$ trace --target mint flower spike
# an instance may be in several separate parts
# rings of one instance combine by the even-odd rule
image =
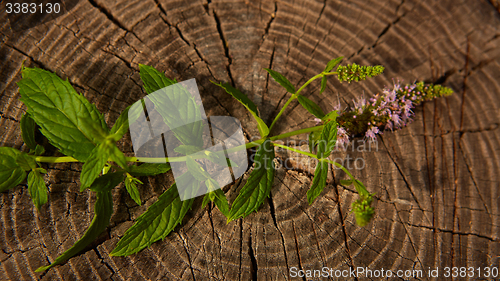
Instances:
[[[431,100],[435,98],[446,96],[453,94],[453,90],[447,87],[439,85],[428,84],[424,84],[424,82],[418,82],[400,89],[398,95],[406,95],[406,97],[412,100],[414,105],[417,105],[424,101]]]
[[[360,196],[361,198],[357,200],[352,203],[352,208],[351,213],[352,211],[355,215],[356,222],[359,226],[363,227],[367,225],[375,214],[374,208],[370,206],[373,201],[373,197],[372,199],[373,194],[370,194],[366,196],[362,195]]]
[[[358,180],[354,180],[354,185],[360,197],[360,198],[352,203],[352,208],[351,212],[355,214],[357,224],[363,227],[367,225],[375,214],[374,208],[371,205],[373,201],[373,195],[376,193],[369,193],[363,183]]]
[[[413,108],[425,101],[453,94],[453,90],[449,88],[439,85],[427,84],[423,82],[416,82],[406,85],[402,85],[400,80],[394,78],[392,87],[385,87],[382,92],[377,94],[366,100],[363,96],[357,100],[353,100],[353,105],[339,111],[339,115],[337,121],[339,125],[338,134],[338,143],[341,135],[344,140],[348,141],[349,137],[358,136],[364,136],[365,140],[375,141],[378,134],[388,130],[392,131],[401,129],[406,126],[411,122],[414,115]]]
[[[346,81],[349,83],[353,81],[357,81],[356,82],[379,75],[384,71],[384,67],[379,65],[375,66],[361,66],[354,63],[346,66],[339,66],[337,69],[338,80],[341,82]]]

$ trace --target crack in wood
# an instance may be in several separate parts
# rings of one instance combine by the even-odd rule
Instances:
[[[215,11],[214,9],[213,11],[213,16],[216,23],[217,30],[219,34],[223,46],[224,52],[224,53],[228,61],[228,63],[226,66],[227,73],[233,87],[235,87],[235,81],[233,78],[230,67],[232,63],[232,59],[229,53],[228,41],[226,39],[223,32],[220,20]]]
[[[113,56],[117,58],[125,64],[128,68],[133,70],[137,71],[139,70],[134,68],[130,65],[132,64],[124,58],[112,52],[108,51],[104,49],[102,49],[102,51]]]
[[[397,208],[395,203],[392,203],[393,206],[400,221],[401,225],[403,225],[404,229],[405,229],[406,237],[408,237],[410,244],[414,252],[416,258],[422,269],[424,266],[422,262],[418,256],[419,256],[419,254],[411,236],[406,226],[407,223],[405,224],[402,217],[401,217],[399,209]],[[386,188],[385,190],[388,198],[391,201],[390,195]]]
[[[20,123],[20,120],[18,120],[13,117],[5,115],[4,112],[0,111],[0,120],[3,119],[5,119],[10,120],[15,122]]]
[[[500,239],[496,239],[488,236],[476,233],[470,232],[463,232],[450,230],[446,229],[429,227],[429,226],[420,225],[416,225],[408,223],[409,226],[420,228],[424,228],[439,232],[448,233],[450,233],[454,235],[465,236],[474,236],[479,238],[486,239],[492,242],[500,242]]]
[[[241,281],[242,265],[243,246],[243,224],[242,220],[239,220],[240,231],[240,235],[239,260],[238,280]]]
[[[381,32],[378,36],[376,40],[372,46],[368,49],[372,49],[375,48],[378,44],[379,40],[388,32],[390,28],[397,24],[401,19],[403,17],[407,14],[405,13],[402,14],[402,15],[398,17],[393,21],[387,24],[387,25]]]
[[[263,91],[262,96],[262,104],[264,104],[264,102],[266,99],[266,95],[268,92],[269,81],[270,76],[268,72],[266,70],[266,78],[265,91]],[[272,70],[274,58],[275,52],[275,46],[273,46],[273,50],[272,51],[268,68]],[[269,116],[268,115],[267,121],[268,125],[270,121],[271,123],[272,116],[273,115]],[[274,111],[276,111],[279,104],[281,102],[278,102],[278,104],[275,108]]]
[[[300,270],[304,271],[304,267],[302,265],[302,260],[300,254],[300,248],[298,242],[295,226],[295,222],[293,220],[292,222],[292,226],[294,237],[296,248],[299,265]],[[303,274],[302,279],[305,281],[307,280]]]
[[[51,70],[40,61],[36,59],[32,56],[20,49],[13,45],[11,45],[6,42],[4,42],[5,45],[9,47],[27,57],[41,68],[45,70],[46,70],[50,71]]]
[[[421,205],[418,200],[403,172],[400,166],[394,158],[392,154],[390,153],[389,149],[385,143],[384,139],[381,135],[380,138],[386,149],[387,153],[387,154],[392,161],[396,167],[403,180],[404,181],[406,186],[416,203],[419,208],[423,213],[429,223],[431,222],[427,216],[425,211],[421,206]]]
[[[268,199],[268,203],[270,207],[270,213],[275,227],[279,233],[281,238],[284,255],[286,267],[289,268],[288,261],[288,259],[285,244],[285,240],[282,232],[278,226],[276,218],[275,210],[272,193],[270,193]]]
[[[271,18],[270,19],[266,25],[266,26],[264,30],[264,38],[267,34],[268,36],[269,31],[274,20],[276,18],[278,9],[277,2],[274,2],[274,8],[275,6],[274,12],[275,13],[271,14]],[[260,49],[260,45],[259,44],[259,48],[256,49]]]
[[[94,0],[87,0],[92,6],[96,8],[103,14],[116,26],[127,33],[131,33],[137,39],[142,43],[144,44],[144,42],[131,30],[130,30],[113,15],[106,7],[99,3],[98,3]]]
[[[327,0],[324,0],[323,3],[323,5],[317,18],[315,25],[317,25],[319,21],[320,20],[325,8],[327,4]]]
[[[342,232],[343,234],[345,251],[346,251],[349,260],[349,264],[348,266],[353,269],[355,268],[354,263],[348,242],[348,235],[345,226],[345,221],[344,216],[342,212],[341,205],[341,201],[337,186],[338,185],[333,185],[333,189],[336,195],[338,202],[337,206],[337,210],[339,214]],[[353,280],[358,280],[356,275]]]
[[[491,212],[490,212],[488,207],[479,189],[478,183],[476,181],[475,177],[474,177],[472,169],[469,164],[467,156],[462,146],[461,141],[460,139],[459,142],[459,146],[462,153],[463,158],[471,179],[479,197],[484,207],[486,212],[490,219],[492,218],[491,216]]]
[[[191,259],[186,239],[183,237],[181,233],[177,232],[178,237],[182,240],[182,243],[188,259],[188,263],[192,276],[193,280],[197,281],[196,280],[196,277],[194,273],[194,270]]]
[[[249,248],[248,252],[250,259],[251,263],[251,267],[250,271],[252,276],[252,280],[255,281],[259,280],[258,279],[258,265],[254,252],[252,245],[252,234],[251,227],[249,233],[248,248]]]

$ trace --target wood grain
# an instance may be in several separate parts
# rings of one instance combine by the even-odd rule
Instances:
[[[50,200],[38,213],[34,207],[25,184],[0,195],[0,280],[290,280],[290,268],[310,270],[326,267],[342,270],[359,267],[411,270],[451,266],[470,267],[500,266],[500,15],[496,1],[481,0],[323,1],[308,0],[286,1],[267,1],[89,0],[79,2],[67,12],[51,21],[20,31],[11,27],[5,12],[0,15],[0,144],[28,151],[21,138],[19,121],[26,108],[21,102],[17,85],[22,64],[44,68],[66,78],[100,110],[111,126],[125,107],[144,96],[138,71],[138,63],[152,65],[178,81],[196,77],[207,115],[231,115],[241,120],[248,140],[258,135],[255,122],[242,106],[209,80],[233,83],[256,103],[264,119],[269,123],[289,96],[262,68],[271,68],[284,74],[296,85],[323,70],[326,61],[338,56],[345,56],[345,61],[386,66],[385,75],[356,84],[342,84],[330,79],[326,92],[318,96],[319,82],[307,87],[303,94],[320,104],[324,111],[331,110],[338,100],[344,105],[354,99],[375,94],[396,77],[410,83],[416,79],[440,83],[453,89],[455,95],[426,103],[415,109],[415,120],[408,128],[395,132],[385,132],[378,140],[378,148],[367,151],[352,150],[336,152],[332,158],[363,159],[366,168],[352,171],[376,196],[376,216],[368,226],[361,228],[355,225],[349,206],[357,197],[353,188],[337,185],[346,175],[333,168],[326,189],[313,205],[307,205],[306,194],[312,179],[312,171],[298,155],[279,151],[277,157],[289,166],[278,169],[271,196],[260,210],[245,219],[226,224],[224,216],[210,206],[203,208],[198,200],[179,228],[165,239],[132,256],[112,258],[108,255],[134,219],[147,209],[172,181],[171,175],[145,179],[140,189],[143,206],[136,206],[121,184],[113,193],[115,211],[109,228],[88,250],[64,264],[42,273],[34,273],[35,269],[52,261],[82,235],[92,219],[95,196],[78,192],[81,164],[46,165]],[[295,102],[275,127],[276,134],[314,124],[313,117]],[[118,145],[129,155],[133,154],[128,137]],[[234,200],[239,185],[228,187],[228,196]],[[418,280],[431,280],[425,275]]]

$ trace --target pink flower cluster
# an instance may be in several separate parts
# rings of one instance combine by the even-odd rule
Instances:
[[[401,129],[412,121],[414,101],[422,93],[414,91],[417,85],[415,83],[402,87],[399,80],[393,82],[393,88],[385,87],[381,94],[378,94],[368,100],[363,97],[356,101],[353,100],[353,106],[347,111],[341,112],[340,115],[348,113],[352,120],[351,124],[359,120],[363,114],[365,117],[363,119],[367,124],[364,135],[367,140],[375,141],[378,134],[382,133],[381,128],[388,130]],[[349,142],[349,125],[338,126],[337,139],[337,144],[342,145]],[[340,109],[340,103],[334,107],[335,111]],[[370,116],[368,120],[365,116]]]
[[[392,87],[385,87],[381,94],[378,94],[367,100],[363,97],[353,102],[353,106],[341,110],[340,100],[333,108],[340,114],[337,118],[338,125],[337,132],[337,145],[343,145],[349,142],[350,137],[364,135],[365,139],[375,141],[377,135],[382,133],[383,130],[398,130],[408,125],[412,120],[414,114],[412,110],[413,108],[424,101],[433,99],[439,97],[452,95],[453,91],[449,88],[440,85],[426,84],[423,82],[413,83],[402,86],[398,80],[393,82]],[[322,120],[317,119],[319,124]]]
[[[409,93],[414,90],[416,86],[415,82],[402,88],[398,79],[394,84],[392,89],[386,87],[383,91],[381,96],[377,95],[370,99],[371,107],[371,111],[374,116],[386,117],[385,129],[400,129],[412,121],[411,117],[413,114],[412,108],[414,107],[412,99],[415,100],[416,96]],[[372,138],[373,131],[367,130],[366,136]]]

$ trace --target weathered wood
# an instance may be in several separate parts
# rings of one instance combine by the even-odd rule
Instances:
[[[122,185],[113,192],[115,211],[109,228],[88,251],[44,273],[34,273],[35,269],[52,261],[82,235],[92,219],[94,196],[78,191],[81,164],[48,165],[49,201],[38,213],[34,208],[25,184],[0,195],[0,280],[57,279],[176,280],[288,280],[290,267],[307,270],[328,267],[341,270],[356,267],[398,270],[440,268],[442,274],[445,266],[500,267],[500,136],[499,132],[500,116],[500,16],[495,1],[480,0],[406,1],[212,1],[149,0],[117,1],[91,0],[79,2],[68,12],[49,22],[21,31],[12,30],[2,9],[0,53],[0,145],[27,150],[20,136],[19,121],[25,109],[20,101],[17,85],[22,64],[44,68],[66,78],[102,111],[111,125],[125,107],[144,96],[138,71],[138,63],[151,65],[180,80],[196,77],[207,115],[233,115],[241,120],[248,138],[258,135],[255,121],[242,107],[209,80],[232,82],[256,102],[265,120],[270,122],[289,95],[263,71],[264,66],[279,71],[297,85],[321,71],[328,59],[343,55],[348,62],[385,65],[385,75],[349,86],[330,79],[326,93],[318,96],[319,83],[314,83],[303,93],[329,111],[336,103],[374,94],[392,83],[392,79],[436,81],[454,89],[457,94],[418,106],[413,124],[401,131],[384,133],[379,139],[378,151],[348,151],[335,153],[333,157],[363,158],[366,164],[364,169],[351,171],[377,196],[375,220],[363,229],[355,225],[349,206],[357,197],[353,189],[336,185],[345,175],[337,170],[331,172],[329,185],[312,206],[307,205],[306,194],[312,178],[311,171],[301,165],[300,156],[278,152],[281,161],[293,156],[292,169],[279,168],[271,196],[260,211],[241,220],[226,224],[223,215],[209,207],[202,209],[198,201],[179,228],[165,239],[132,256],[110,258],[109,254],[123,233],[172,181],[171,176],[144,179],[145,185],[140,188],[143,206],[136,206]],[[278,133],[314,124],[313,117],[297,104],[292,104],[276,127]],[[132,150],[129,138],[119,144],[131,156]],[[234,185],[227,192],[233,200],[238,189]],[[470,44],[468,67],[466,61],[468,40]]]

